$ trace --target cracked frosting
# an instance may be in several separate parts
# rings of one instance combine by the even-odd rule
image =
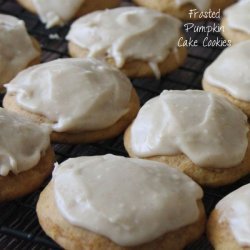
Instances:
[[[5,83],[12,79],[19,71],[23,69],[34,59],[39,55],[38,51],[33,47],[32,41],[26,30],[25,25],[23,21],[12,16],[0,14],[0,75],[0,85]]]
[[[216,209],[220,212],[219,223],[227,222],[235,239],[240,246],[245,247],[250,247],[250,237],[249,239],[250,231],[250,183],[244,186],[231,193],[224,198],[216,205]]]
[[[178,6],[182,6],[186,4],[190,3],[197,7],[200,11],[204,11],[209,9],[210,6],[211,8],[211,0],[175,0],[175,1]]]
[[[161,163],[137,159],[127,158],[111,155],[105,155],[103,156],[81,157],[67,160],[60,165],[56,167],[53,173],[53,186],[56,204],[62,216],[71,224],[79,227],[107,237],[119,245],[126,246],[133,246],[149,242],[159,237],[167,232],[177,230],[182,227],[196,222],[199,216],[199,209],[196,201],[201,199],[203,195],[202,189],[193,181],[189,177],[177,170]]]
[[[206,70],[204,74],[204,81],[211,85],[224,89],[232,96],[240,100],[250,102],[250,41],[245,41],[247,42],[242,42],[231,47],[225,49],[219,56]]]
[[[124,115],[128,112],[132,89],[131,83],[125,75],[116,69],[105,63],[92,59],[59,59],[54,61],[31,67],[23,71],[6,86],[8,94],[15,95],[15,102],[22,108],[30,112],[43,115],[51,121],[53,130],[59,132],[76,132],[97,130],[106,128],[114,124]]]
[[[224,10],[223,14],[224,14],[225,17],[226,15],[228,26],[233,29],[239,30],[248,34],[250,34],[250,0],[242,0],[238,2]]]
[[[117,67],[121,68],[128,59],[135,59],[147,61],[154,72],[154,66],[165,59],[171,51],[175,49],[180,35],[181,22],[177,19],[166,14],[140,7],[122,7],[110,10],[98,11],[84,16],[75,21],[72,25],[66,39],[82,48],[88,50],[88,56],[101,58],[108,57],[112,57],[114,60]]]
[[[37,165],[40,160],[42,154],[48,149],[50,142],[50,134],[51,130],[46,126],[43,125],[41,126],[27,120],[14,113],[8,111],[0,107],[0,172],[0,176],[6,176],[10,173],[17,174],[28,170]]]
[[[32,1],[39,16],[43,23],[46,23],[46,28],[50,28],[56,25],[62,25],[66,22],[73,18],[81,6],[83,4],[84,4],[85,0],[72,0],[68,1],[62,0],[52,0],[48,1],[40,0],[32,0]]]
[[[248,144],[248,140],[247,135],[248,131],[247,118],[244,113],[234,106],[225,99],[216,95],[202,91],[194,90],[188,90],[186,91],[163,91],[161,95],[150,100],[142,107],[131,126],[131,150],[136,157],[148,157],[162,155],[177,155],[182,153],[186,155],[192,162],[201,167],[227,168],[237,165],[243,160]]]

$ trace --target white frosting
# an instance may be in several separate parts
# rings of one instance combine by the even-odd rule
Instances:
[[[128,112],[128,108],[131,96],[132,86],[128,78],[116,69],[102,62],[92,59],[59,59],[54,61],[29,68],[18,74],[6,87],[9,94],[14,94],[18,105],[24,109],[30,112],[43,115],[53,122],[52,126],[54,131],[61,132],[74,132],[103,129],[112,125]]]
[[[238,244],[244,247],[250,247],[250,236],[249,238],[250,232],[250,184],[249,184],[242,187],[231,193],[221,200],[215,207],[219,210],[220,216],[219,221],[220,223],[225,222],[229,223],[230,228],[233,235]]]
[[[38,52],[34,48],[31,40],[26,30],[24,22],[12,16],[0,14],[0,75],[0,84],[6,83],[14,77],[19,71],[23,69],[34,59],[38,56]]]
[[[40,160],[41,156],[48,148],[50,141],[50,129],[46,126],[40,126],[4,109],[0,108],[0,172],[0,176],[7,176],[11,172],[15,174],[28,170],[35,166]]]
[[[243,160],[248,144],[247,131],[248,133],[247,117],[237,108],[223,98],[203,91],[193,90],[185,91],[163,91],[161,95],[148,101],[141,109],[138,114],[131,127],[131,145],[133,154],[138,157],[147,157],[161,155],[175,155],[183,153],[188,157],[198,166],[205,167],[228,168],[238,164]]]
[[[184,4],[191,3],[197,7],[200,11],[204,11],[209,9],[211,6],[211,0],[175,0],[176,4],[179,6],[183,6]]]
[[[208,83],[217,87],[225,89],[229,94],[238,99],[245,101],[250,102],[250,41],[246,41],[235,45],[224,50],[220,55],[206,70],[204,74],[204,81]]]
[[[114,58],[117,67],[121,68],[127,59],[138,59],[150,62],[153,67],[159,62],[163,61],[174,48],[176,48],[180,33],[181,22],[177,19],[168,15],[144,8],[140,7],[123,7],[115,9],[95,12],[82,17],[74,22],[67,37],[68,40],[84,49],[88,49],[88,56],[101,58],[108,57]]]
[[[250,0],[242,0],[238,2],[224,10],[224,13],[222,13],[226,16],[228,24],[230,28],[239,30],[247,33],[250,34]]]
[[[199,210],[197,204],[197,200],[201,199],[203,195],[202,189],[188,177],[175,169],[171,168],[164,164],[150,161],[127,158],[111,155],[103,155],[105,156],[81,157],[67,160],[55,169],[53,175],[54,193],[57,206],[62,215],[69,223],[105,236],[120,245],[125,246],[132,246],[152,241],[167,232],[177,230],[182,227],[193,223],[197,221],[199,214]]]
[[[33,3],[39,15],[42,22],[46,23],[46,28],[50,28],[56,25],[62,25],[66,22],[73,18],[74,16],[81,6],[85,1],[86,0],[72,0],[68,1],[62,0],[52,0],[48,1],[40,0],[32,0]]]

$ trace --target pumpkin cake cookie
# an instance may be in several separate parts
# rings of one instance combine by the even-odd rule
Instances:
[[[221,95],[227,98],[231,102],[235,105],[239,107],[245,113],[250,117],[250,67],[249,69],[250,61],[250,41],[245,41],[228,48],[223,51],[219,56],[205,71],[202,82],[203,88],[206,91]]]
[[[233,182],[250,173],[250,149],[247,117],[242,111],[233,105],[224,98],[207,92],[196,90],[189,90],[185,91],[163,91],[161,95],[150,100],[142,107],[134,121],[125,132],[124,139],[125,147],[131,157],[143,158],[163,162],[182,171],[188,175],[201,185],[215,187],[225,185]]]
[[[233,44],[235,44],[243,41],[250,40],[250,0],[246,0],[242,1],[239,1],[235,4],[225,9],[223,13],[224,15],[221,22],[221,26],[225,28],[222,29],[222,34],[226,39],[231,40]]]
[[[122,70],[128,77],[137,77],[156,76],[157,78],[176,69],[184,63],[187,55],[187,51],[185,47],[177,48],[178,40],[183,36],[181,32],[181,22],[177,19],[168,15],[144,8],[136,7],[121,7],[114,9],[94,12],[80,18],[73,23],[67,36],[69,43],[69,54],[73,57],[93,57],[101,59]]]
[[[225,249],[232,250],[250,250],[250,237],[249,239],[250,231],[250,184],[247,184],[234,191],[225,197],[217,204],[215,208],[212,212],[209,219],[207,227],[207,234],[209,239],[216,250],[221,250]]]
[[[0,108],[0,185],[0,202],[8,201],[25,195],[37,189],[42,183],[52,172],[54,160],[54,154],[50,144],[50,134],[51,130],[46,126],[41,126],[5,109]]]
[[[203,195],[202,189],[185,174],[162,163],[144,160],[127,158],[111,155],[83,157],[69,159],[56,167],[51,181],[41,194],[37,204],[37,213],[40,224],[48,236],[49,236],[65,249],[71,250],[150,250],[154,249],[169,250],[178,250],[182,249],[202,235],[205,224],[205,216],[204,209],[201,199]]]
[[[22,70],[28,66],[39,63],[41,51],[38,42],[33,38],[28,35],[25,25],[23,21],[15,17],[8,15],[0,14],[0,92],[3,88],[3,84],[7,83],[12,79]]]
[[[3,101],[4,107],[23,115],[39,123],[45,123],[50,125],[53,129],[52,136],[52,141],[64,143],[87,143],[114,137],[122,133],[135,117],[139,109],[139,99],[134,88],[128,78],[122,73],[116,69],[105,63],[94,59],[72,59],[60,59],[32,67],[22,72],[8,84],[6,85],[7,91]]]

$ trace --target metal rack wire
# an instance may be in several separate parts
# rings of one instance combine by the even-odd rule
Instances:
[[[39,194],[43,188],[42,186],[39,190],[21,199],[0,205],[0,249],[7,249],[11,250],[16,249],[59,249],[56,243],[47,237],[40,227],[35,212],[35,207]],[[188,57],[186,63],[172,74],[165,76],[159,80],[151,78],[143,79],[133,79],[132,81],[139,95],[142,104],[151,98],[157,95],[164,89],[201,89],[201,80],[204,70],[221,52],[223,48],[214,47],[204,48],[200,43],[197,48],[189,48]],[[0,0],[0,13],[10,14],[24,20],[27,26],[29,33],[38,39],[41,44],[43,53],[42,58],[43,62],[62,57],[68,57],[67,50],[67,43],[65,39],[69,26],[47,30],[37,17],[27,12],[13,0]],[[57,161],[61,162],[71,157],[75,157],[85,155],[99,155],[109,153],[128,156],[123,146],[123,139],[121,135],[114,139],[98,143],[84,145],[80,144],[75,146],[69,145],[54,145]],[[222,197],[243,184],[249,183],[250,177],[247,177],[232,185],[217,189],[205,189],[204,201],[207,213],[208,215],[214,206]],[[207,250],[212,248],[204,235],[200,240],[191,245],[187,249],[192,249]],[[186,36],[195,39],[201,42],[205,34],[189,32]],[[200,25],[208,25],[219,20],[208,21],[200,22]],[[50,34],[59,34],[59,39],[50,39]],[[218,33],[210,33],[211,38],[221,37]],[[2,101],[3,94],[0,94],[0,105]]]

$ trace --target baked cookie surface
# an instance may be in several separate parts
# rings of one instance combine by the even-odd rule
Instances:
[[[104,156],[82,157],[68,160],[57,167],[53,175],[53,179],[41,194],[37,206],[37,212],[40,224],[47,234],[63,247],[67,249],[90,249],[114,249],[118,250],[133,249],[181,249],[201,235],[204,227],[205,217],[203,206],[200,199],[202,192],[194,182],[182,173],[159,163],[149,161],[130,159],[109,155]],[[71,182],[67,184],[69,188],[65,189],[65,178]],[[171,200],[175,200],[175,207],[169,205]],[[129,176],[131,182],[121,181]],[[150,201],[153,196],[156,201],[152,205]],[[182,204],[180,193],[185,194]],[[87,209],[83,209],[86,201],[89,205]],[[171,186],[170,190],[165,190],[164,186]],[[177,213],[180,219],[173,219]],[[146,227],[147,223],[151,223],[151,227]],[[136,183],[141,183],[139,190]],[[162,182],[155,181],[158,177]],[[69,200],[68,192],[72,193]],[[95,217],[88,217],[91,213]],[[172,184],[177,186],[174,190]],[[167,220],[168,224],[161,222]],[[172,175],[176,176],[175,182]],[[159,196],[154,196],[155,191]],[[179,213],[184,209],[185,213]],[[76,205],[71,206],[72,202]],[[165,202],[167,198],[169,202]]]
[[[144,8],[134,7],[122,7],[110,10],[95,12],[80,18],[73,23],[67,37],[69,44],[69,52],[72,57],[94,57],[103,59],[110,64],[120,68],[128,77],[143,77],[155,75],[157,78],[174,70],[184,63],[188,51],[183,47],[177,49],[177,44],[179,39],[182,35],[180,31],[181,23],[179,20],[168,15]]]
[[[233,182],[248,174],[250,170],[249,165],[250,155],[249,138],[247,118],[239,109],[235,107],[223,98],[213,95],[208,95],[204,92],[200,91],[192,91],[165,91],[160,96],[153,99],[144,105],[139,112],[136,118],[126,131],[124,137],[124,144],[127,151],[131,157],[136,157],[163,162],[177,168],[187,174],[197,182],[202,185],[215,187],[225,185]],[[225,118],[227,121],[227,126],[225,123]],[[235,133],[236,129],[239,134]]]
[[[16,80],[7,85],[7,93],[4,99],[3,104],[6,108],[21,114],[39,123],[46,123],[53,127],[52,137],[52,141],[68,143],[86,143],[110,138],[118,135],[128,126],[137,113],[139,108],[139,99],[129,80],[122,73],[102,62],[90,59],[62,59],[34,67],[21,73]],[[23,95],[24,90],[28,95]],[[23,79],[28,79],[28,81],[23,81]],[[31,96],[27,93],[33,93]]]

